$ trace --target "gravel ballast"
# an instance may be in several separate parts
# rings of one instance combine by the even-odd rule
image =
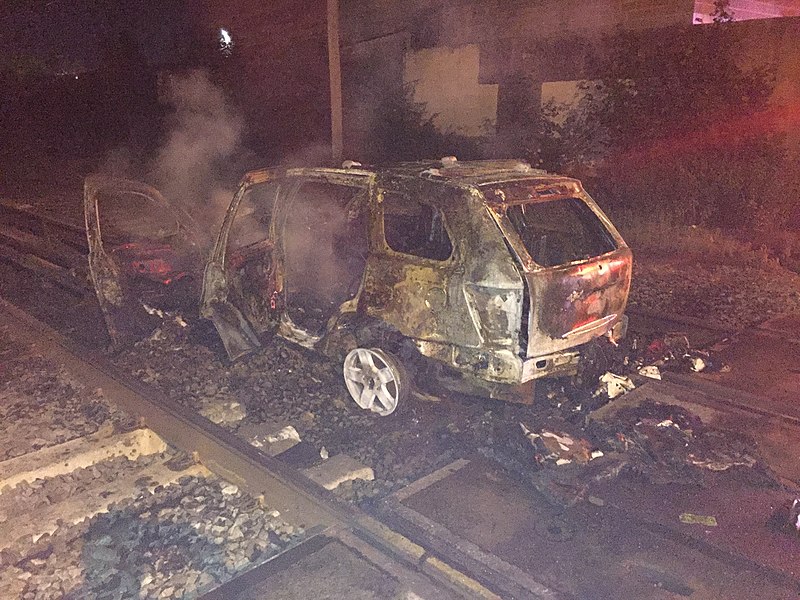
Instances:
[[[13,337],[4,329],[0,338],[0,412],[0,461],[91,434],[103,428],[119,431],[128,431],[135,427],[135,421],[104,398],[99,390],[88,389],[71,375],[43,357],[34,346]]]
[[[735,330],[740,330],[757,324],[776,315],[800,312],[800,276],[790,271],[775,266],[764,268],[718,264],[684,264],[662,261],[635,261],[629,307],[642,308],[652,311],[701,319],[713,324]]]
[[[0,529],[33,529],[44,534],[4,535],[0,543],[0,598],[50,599],[195,598],[288,548],[304,536],[303,528],[285,522],[276,510],[217,477],[179,476],[183,472],[195,472],[192,459],[170,450],[133,459],[118,456],[48,478],[21,482],[0,490]],[[0,413],[4,419],[0,435],[0,462],[100,431],[104,436],[134,429],[135,421],[103,397],[101,390],[87,390],[72,374],[58,368],[34,347],[4,331],[0,343]],[[97,504],[98,499],[109,498],[106,512],[73,521],[71,517],[84,506]],[[175,472],[176,483],[160,485],[149,476],[152,472]],[[110,491],[126,482],[121,500]],[[45,525],[43,516],[55,514],[60,517]]]

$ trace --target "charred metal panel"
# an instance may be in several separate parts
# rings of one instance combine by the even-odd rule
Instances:
[[[560,351],[580,345],[606,333],[621,319],[626,305],[631,275],[630,249],[625,248],[583,264],[530,273],[526,276],[531,289],[531,308],[528,356],[538,356]]]
[[[203,279],[202,301],[200,313],[203,317],[211,320],[215,327],[231,360],[235,360],[251,352],[260,346],[259,339],[241,313],[233,304],[228,301],[227,294],[226,280],[221,265],[211,262],[206,266]]]
[[[243,179],[227,210],[223,223],[204,270],[200,306],[200,315],[212,321],[231,360],[235,360],[251,352],[260,346],[259,339],[239,308],[229,300],[230,284],[226,268],[226,252],[231,228],[240,204],[249,185],[265,182],[270,178],[271,172],[264,170],[246,174]]]
[[[465,281],[464,291],[473,321],[477,323],[481,336],[481,346],[500,349],[517,352],[523,317],[522,313],[525,289],[521,273],[510,254],[502,234],[486,209],[481,194],[472,186],[461,189],[464,199],[463,205],[448,208],[453,221],[463,233]]]
[[[89,273],[113,344],[118,346],[140,338],[150,332],[158,321],[145,304],[152,303],[172,308],[196,304],[197,287],[183,285],[197,275],[202,265],[198,231],[191,217],[179,209],[170,206],[157,190],[143,183],[93,174],[84,181],[84,213],[88,246]],[[127,204],[119,200],[110,218],[103,212],[113,199],[136,198],[145,201],[146,215],[139,213]],[[169,231],[164,229],[163,223],[170,223]]]
[[[420,353],[448,365],[494,381],[518,382],[521,376],[521,361],[518,355],[519,332],[522,319],[523,281],[509,254],[498,228],[489,216],[477,191],[468,187],[434,185],[424,182],[407,182],[388,179],[380,182],[381,190],[377,197],[375,225],[372,240],[375,250],[368,266],[361,305],[370,316],[379,318],[414,340]],[[430,260],[393,251],[386,242],[381,207],[385,193],[399,191],[422,198],[442,211],[453,245],[452,257],[443,261]]]
[[[524,271],[530,297],[528,342],[525,355],[539,359],[526,366],[526,376],[549,376],[554,368],[560,371],[576,365],[565,352],[611,331],[614,326],[622,320],[630,287],[632,267],[632,254],[613,225],[575,180],[554,179],[537,184],[538,193],[549,200],[578,198],[590,208],[614,240],[618,249],[600,256],[553,267],[543,267],[534,261],[506,214],[511,203],[503,203],[501,194],[494,195],[489,203],[493,217],[503,233]]]
[[[364,288],[360,305],[369,316],[382,319],[404,335],[414,339],[430,341],[447,341],[452,344],[476,346],[481,343],[475,324],[464,319],[468,311],[463,286],[464,268],[462,262],[461,240],[456,234],[461,233],[448,223],[449,214],[445,214],[444,226],[452,244],[452,255],[445,260],[435,260],[391,250],[386,241],[382,203],[387,193],[399,192],[401,197],[416,198],[438,209],[442,208],[436,197],[443,195],[440,187],[432,190],[418,181],[387,180],[378,182],[379,188],[373,209],[372,254],[366,270]]]

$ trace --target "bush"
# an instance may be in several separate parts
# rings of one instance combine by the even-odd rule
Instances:
[[[678,27],[651,34],[620,32],[605,39],[597,49],[594,71],[603,74],[603,78],[584,83],[575,106],[561,115],[549,132],[539,127],[528,127],[526,132],[532,137],[549,137],[549,147],[559,150],[554,169],[580,176],[602,205],[628,217],[674,225],[698,225],[709,228],[785,229],[800,192],[800,169],[787,153],[785,136],[778,134],[774,116],[779,113],[767,104],[775,85],[772,68],[744,70],[737,64],[734,32],[722,22],[708,27]]]

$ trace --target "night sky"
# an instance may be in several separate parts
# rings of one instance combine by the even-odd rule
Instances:
[[[170,63],[179,59],[182,46],[188,39],[189,27],[183,0],[0,0],[0,56],[7,58],[17,56],[30,57],[52,62],[53,57],[62,56],[61,64],[77,71],[100,68],[106,48],[124,32],[131,36],[148,62],[152,64]]]

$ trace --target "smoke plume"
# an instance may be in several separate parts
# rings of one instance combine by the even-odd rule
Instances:
[[[151,165],[149,179],[170,202],[178,203],[197,220],[201,227],[210,232],[218,228],[224,211],[233,194],[223,181],[226,164],[239,152],[243,128],[243,119],[227,102],[223,91],[212,83],[205,72],[195,71],[172,79],[166,89],[168,103],[175,111],[170,120],[166,137]]]

